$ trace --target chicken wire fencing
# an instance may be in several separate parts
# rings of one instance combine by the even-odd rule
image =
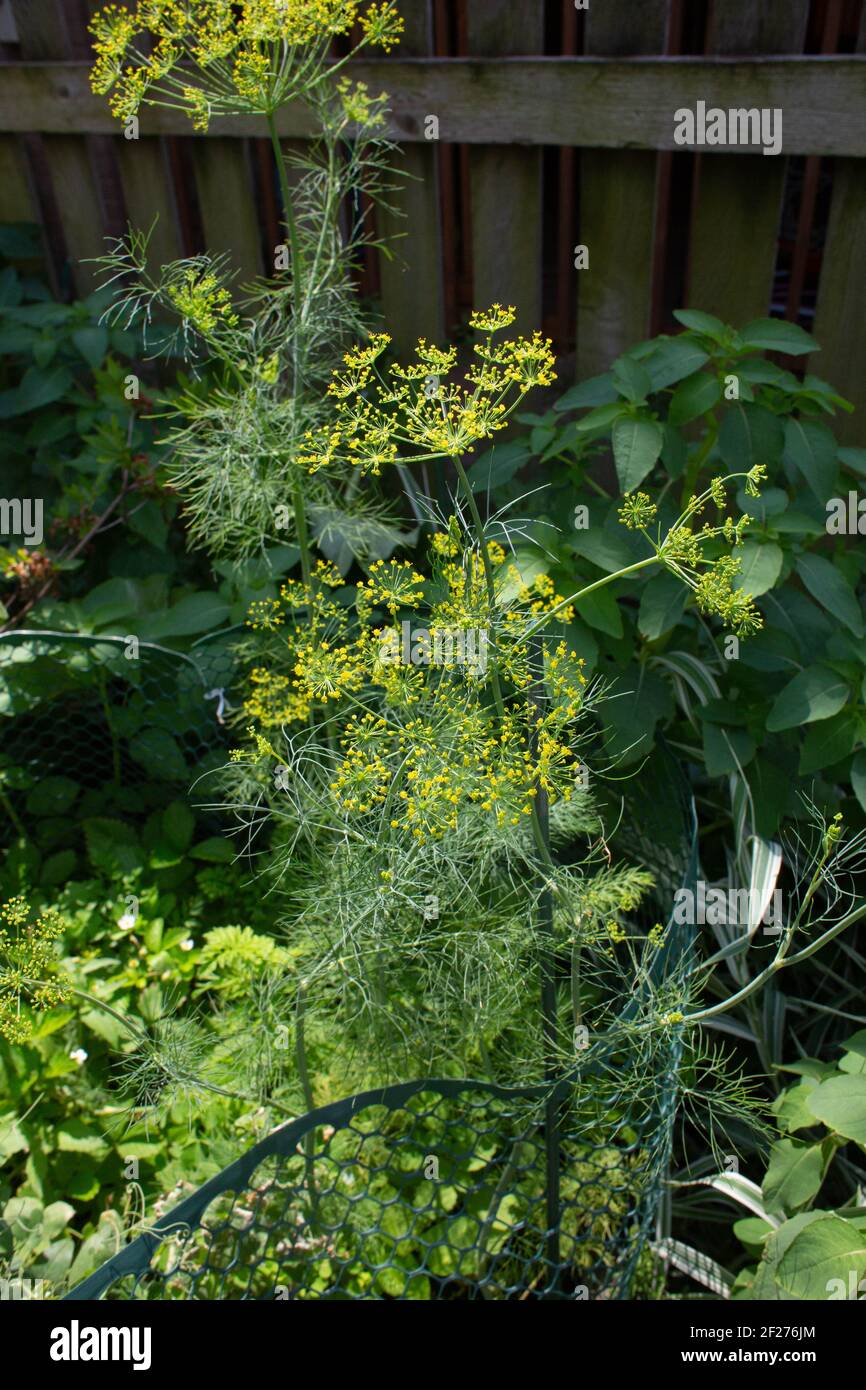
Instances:
[[[175,794],[185,795],[201,775],[225,761],[227,742],[227,693],[233,670],[233,657],[225,641],[201,643],[189,655],[127,637],[40,631],[0,633],[0,792],[4,805],[2,839],[31,833],[38,818],[65,817],[74,806],[76,818],[115,812],[135,818],[161,806]]]
[[[422,1079],[367,1092],[310,1112],[273,1132],[166,1214],[66,1296],[70,1299],[297,1300],[562,1300],[630,1298],[654,1277],[649,1250],[669,1162],[682,1050],[681,1028],[676,1023],[662,1032],[649,1074],[638,1065],[638,1030],[616,1029],[617,1042],[595,1046],[565,1074],[539,1085],[507,1089],[479,1079]],[[697,841],[694,809],[679,768],[664,750],[656,751],[652,791],[632,806],[618,843],[655,867],[656,890],[642,926],[663,906],[666,917],[677,888],[696,885]],[[676,987],[688,965],[693,929],[670,920],[663,952],[654,952],[639,990]],[[637,994],[623,1006],[620,1022],[636,1017],[641,1001]]]

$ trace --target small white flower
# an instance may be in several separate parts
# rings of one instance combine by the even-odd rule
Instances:
[[[180,949],[184,951],[191,951],[194,947],[194,942],[193,938],[189,937],[179,943]]]
[[[118,919],[117,926],[123,931],[129,930],[135,926],[137,920],[135,915],[130,912],[126,912]]]
[[[69,1053],[70,1058],[76,1062],[79,1067],[82,1066],[88,1057],[87,1051],[80,1047]]]

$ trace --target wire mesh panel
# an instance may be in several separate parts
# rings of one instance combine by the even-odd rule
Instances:
[[[620,1298],[632,1295],[655,1218],[669,1159],[682,1041],[678,1024],[659,1032],[651,1069],[641,1068],[629,1023],[640,1009],[639,991],[621,1010],[623,1027],[549,1084],[507,1089],[480,1080],[424,1079],[373,1091],[324,1107],[281,1127],[175,1207],[70,1294],[69,1299],[176,1299],[497,1300]],[[694,813],[678,769],[663,751],[656,754],[652,793],[619,832],[620,840],[656,857],[656,908],[669,915],[674,888],[695,884],[697,861]],[[665,951],[656,953],[641,990],[675,984],[688,963],[689,928],[669,923]]]
[[[657,1200],[665,1116],[659,1112],[642,1126],[626,1115],[604,1135],[579,1104],[572,1105],[561,1136],[561,1206],[555,1230],[547,1222],[544,1130],[537,1091],[510,1092],[472,1081],[424,1081],[374,1092],[332,1105],[283,1127],[203,1187],[71,1293],[68,1298],[153,1299],[505,1299],[616,1297],[627,1293]],[[558,1260],[550,1259],[551,1237],[556,1241]]]
[[[107,794],[118,808],[131,815],[150,809],[140,795],[144,784],[172,785],[186,793],[198,775],[224,759],[226,690],[232,670],[228,653],[213,649],[200,661],[165,648],[124,637],[95,637],[63,632],[20,631],[0,635],[0,783],[19,822],[28,823],[28,805],[35,814],[64,815],[72,787]],[[6,818],[7,834],[14,821]]]

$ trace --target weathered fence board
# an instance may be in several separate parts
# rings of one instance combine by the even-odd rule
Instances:
[[[424,141],[424,114],[439,112],[441,140],[484,145],[572,145],[587,148],[676,149],[674,110],[701,102],[724,108],[783,107],[786,153],[866,157],[866,57],[833,55],[756,59],[661,57],[609,59],[550,57],[390,60],[352,63],[353,76],[389,93],[392,107],[386,131],[397,141]],[[87,65],[74,63],[15,63],[0,67],[0,132],[116,133],[105,99],[90,92]],[[145,109],[141,127],[144,134],[188,134],[191,126],[183,114],[162,107]],[[309,138],[314,132],[313,117],[300,103],[291,103],[279,111],[278,128],[284,137]],[[252,117],[225,117],[213,122],[211,135],[260,135],[260,124]],[[749,149],[719,146],[707,153],[734,152],[749,158]]]
[[[397,255],[366,255],[362,292],[375,296],[401,356],[420,334],[436,340],[458,326],[468,301],[515,303],[522,332],[544,324],[568,350],[575,309],[578,375],[594,375],[631,343],[659,329],[686,281],[685,301],[738,323],[769,312],[788,156],[805,155],[807,174],[792,269],[788,316],[800,310],[820,157],[835,159],[832,202],[818,290],[816,333],[826,349],[812,366],[866,406],[866,251],[866,42],[854,56],[836,52],[843,23],[842,0],[829,0],[818,56],[802,54],[811,0],[715,0],[697,27],[685,0],[606,0],[579,14],[538,0],[415,0],[404,4],[407,31],[396,55],[353,63],[353,76],[391,97],[386,133],[400,145],[395,166],[408,176],[393,196],[394,212],[379,209],[376,229]],[[195,134],[183,113],[163,107],[142,109],[139,139],[125,139],[103,98],[90,92],[86,21],[97,0],[11,0],[21,58],[0,63],[0,166],[6,219],[41,221],[54,286],[66,294],[91,288],[92,271],[77,261],[100,254],[106,235],[153,224],[152,259],[158,264],[204,248],[229,252],[241,282],[273,269],[271,247],[282,239],[273,154],[256,118],[217,118],[206,136]],[[782,158],[768,158],[747,147],[696,149],[688,214],[690,153],[675,159],[675,111],[701,102],[724,108],[781,107],[784,121]],[[310,112],[299,102],[278,113],[283,146],[297,145],[315,135]],[[573,267],[573,240],[589,247],[589,270]],[[676,56],[685,42],[704,56]],[[542,163],[559,190],[542,185]],[[542,56],[545,45],[561,47],[563,56]],[[559,147],[558,164],[541,147]]]
[[[381,310],[397,354],[405,356],[419,337],[440,342],[444,335],[444,313],[440,184],[436,140],[417,144],[404,144],[396,161],[399,186],[387,199],[394,211],[380,209],[378,226],[384,239],[393,238],[392,257],[382,255],[380,262]],[[406,28],[401,40],[400,51],[410,56],[427,57],[433,53],[433,20],[431,0],[418,0],[406,16]],[[426,115],[438,115],[434,107]]]
[[[766,313],[770,299],[787,162],[783,157],[767,158],[759,154],[711,159],[700,153],[697,160],[689,281],[689,303],[739,326]],[[809,12],[809,0],[766,0],[760,8],[751,0],[728,0],[713,7],[713,24],[709,39],[710,52],[728,57],[756,51],[801,53]],[[721,238],[717,230],[724,225],[725,233]]]
[[[262,258],[251,163],[247,143],[226,137],[202,143],[196,150],[195,173],[206,247],[228,250],[232,267],[238,272],[237,281],[239,285],[247,283],[262,273]]]
[[[843,442],[863,445],[866,441],[863,414],[866,409],[866,228],[866,169],[860,160],[846,159],[835,162],[831,212],[816,305],[815,335],[823,350],[809,359],[810,369],[819,376],[829,380],[859,407],[855,415],[838,415],[834,428]],[[866,54],[866,12],[864,8],[857,45],[858,52]]]
[[[473,281],[475,306],[482,308],[497,302],[514,304],[517,312],[515,331],[529,333],[540,326],[542,310],[542,245],[541,152],[516,146],[473,145],[470,156]],[[544,19],[542,0],[525,0],[517,7],[508,0],[496,0],[481,7],[468,7],[468,39],[470,52],[485,57],[537,52],[543,47]]]
[[[621,152],[615,160],[597,150],[584,150],[581,155],[580,240],[589,250],[589,268],[577,272],[577,373],[579,378],[599,374],[627,346],[648,334],[652,288],[657,176],[657,154],[631,150]],[[659,52],[665,45],[667,10],[665,0],[653,0],[636,11],[627,2],[589,10],[585,34],[586,51],[618,57],[624,53]]]

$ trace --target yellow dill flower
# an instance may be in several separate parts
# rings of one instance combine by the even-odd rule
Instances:
[[[388,52],[398,41],[404,24],[391,0],[364,7],[360,0],[132,0],[128,8],[109,3],[94,15],[89,25],[96,57],[91,76],[93,91],[108,96],[113,114],[127,121],[145,103],[167,104],[187,110],[196,129],[206,130],[212,115],[256,113],[269,115],[291,98],[306,96],[329,79],[327,60],[333,38],[361,26],[355,50],[371,44]],[[371,100],[359,83],[352,94],[337,93],[349,120],[380,124],[381,99]]]
[[[494,344],[491,334],[511,322],[512,311],[496,306],[488,313],[473,315],[475,325],[486,329],[488,337],[473,348],[481,363],[467,373],[465,384],[450,379],[457,364],[457,348],[443,349],[420,339],[412,362],[391,364],[386,377],[379,375],[375,365],[388,340],[381,336],[343,357],[346,369],[335,370],[329,388],[334,410],[333,420],[309,432],[295,461],[314,473],[325,467],[358,467],[363,474],[379,475],[384,465],[399,459],[459,458],[506,427],[510,414],[533,386],[550,384],[555,378],[552,345],[539,334]]]
[[[211,335],[221,325],[234,328],[240,322],[231,307],[231,294],[212,271],[200,271],[193,267],[186,267],[178,284],[168,286],[168,295],[175,308],[203,336]]]
[[[56,942],[65,929],[64,920],[55,908],[45,908],[33,919],[26,898],[15,896],[7,901],[0,912],[3,924],[0,928],[0,1036],[13,1043],[26,1043],[33,1034],[29,1010],[44,1011],[55,1007],[69,997],[71,983],[60,973],[56,955]]]

